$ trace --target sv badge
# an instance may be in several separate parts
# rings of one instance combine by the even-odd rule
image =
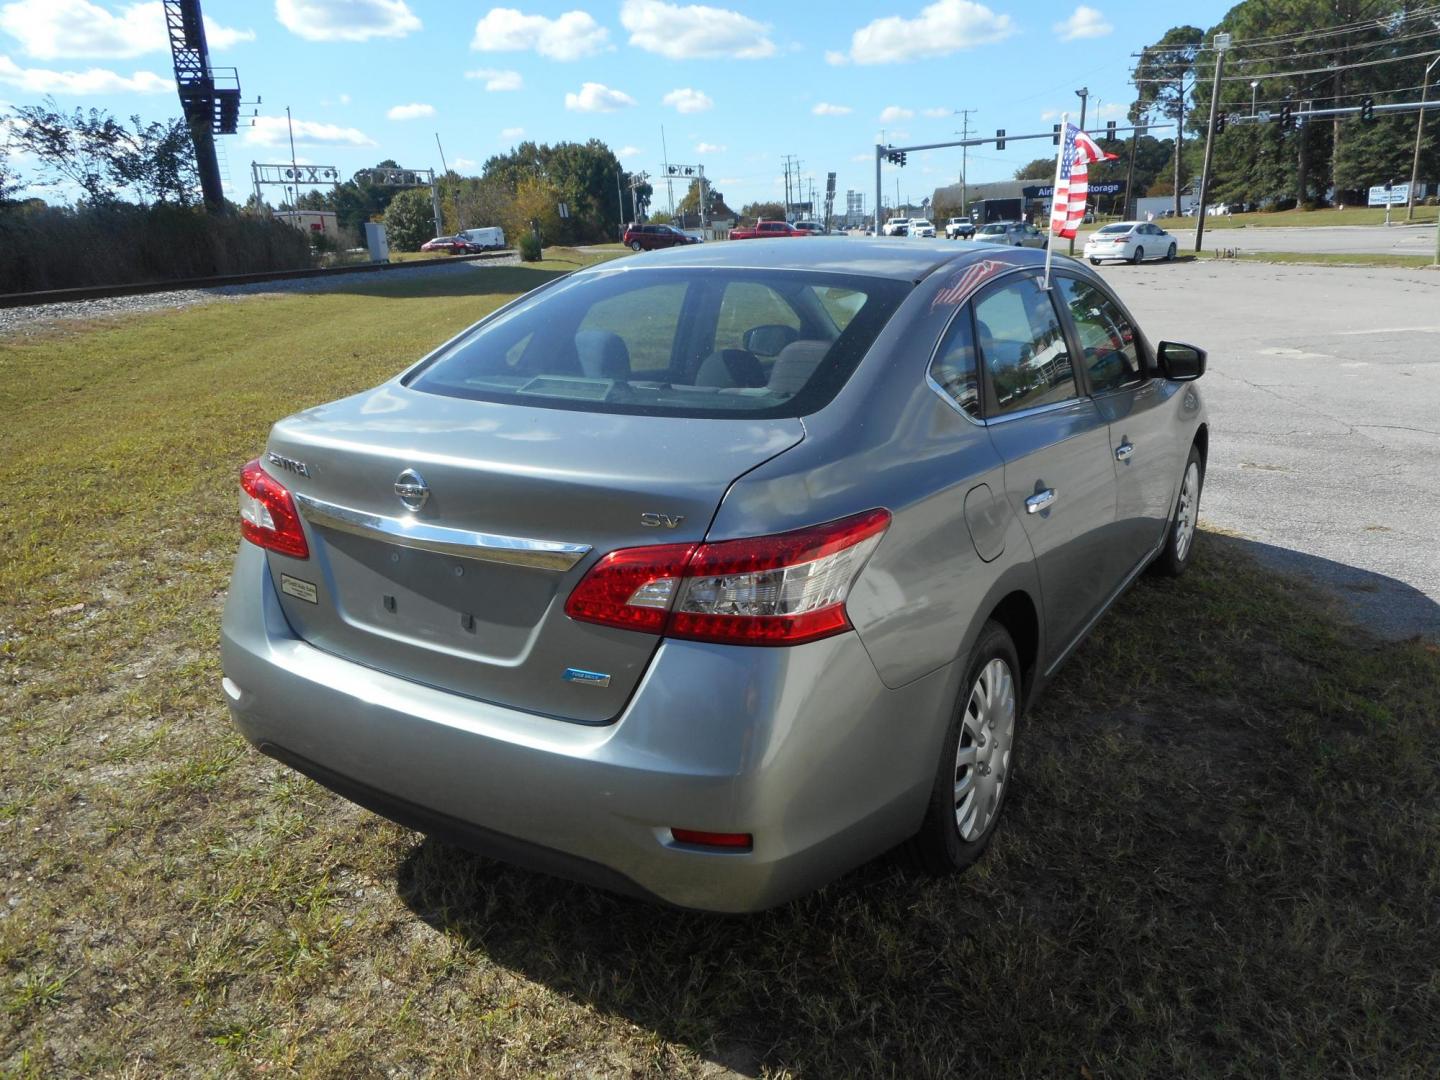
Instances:
[[[642,512],[641,517],[641,524],[645,527],[664,527],[670,529],[677,528],[684,520],[684,515],[677,515],[673,516],[651,512]]]

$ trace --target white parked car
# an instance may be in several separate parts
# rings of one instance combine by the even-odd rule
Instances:
[[[1174,260],[1178,249],[1177,238],[1152,222],[1119,222],[1103,226],[1089,237],[1084,248],[1084,257],[1097,266],[1103,260],[1121,260],[1137,263],[1150,259]]]
[[[976,227],[970,218],[965,216],[948,218],[944,231],[947,239],[968,239],[974,236]]]
[[[907,217],[893,217],[884,224],[882,232],[886,236],[906,236],[912,220]]]
[[[936,238],[936,231],[933,223],[925,219],[915,219],[910,222],[908,231],[908,235],[913,237],[932,238]]]

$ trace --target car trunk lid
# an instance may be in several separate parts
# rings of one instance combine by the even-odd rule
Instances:
[[[532,712],[586,722],[604,722],[619,713],[656,649],[656,637],[572,620],[563,613],[565,599],[589,567],[611,549],[647,544],[700,541],[728,487],[737,477],[800,442],[805,432],[799,419],[701,419],[598,413],[491,403],[422,393],[394,384],[293,416],[273,428],[264,467],[291,490],[311,543],[308,560],[268,552],[282,607],[296,633],[318,648],[427,685]]]

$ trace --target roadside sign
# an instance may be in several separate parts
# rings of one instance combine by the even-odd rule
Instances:
[[[1369,189],[1368,206],[1374,206],[1399,205],[1406,204],[1409,198],[1409,183],[1373,186]]]

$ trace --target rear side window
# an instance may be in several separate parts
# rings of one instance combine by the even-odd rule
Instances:
[[[713,417],[780,417],[805,415],[823,406],[843,386],[912,286],[904,281],[796,271],[622,267],[579,274],[541,291],[475,328],[405,380],[415,390],[455,397],[593,412]]]
[[[965,413],[978,419],[980,415],[978,364],[970,312],[967,307],[952,320],[930,369],[931,378]]]
[[[976,342],[982,356],[996,411],[1000,415],[1074,399],[1079,396],[1065,338],[1052,301],[1032,276],[996,285],[974,304]]]

